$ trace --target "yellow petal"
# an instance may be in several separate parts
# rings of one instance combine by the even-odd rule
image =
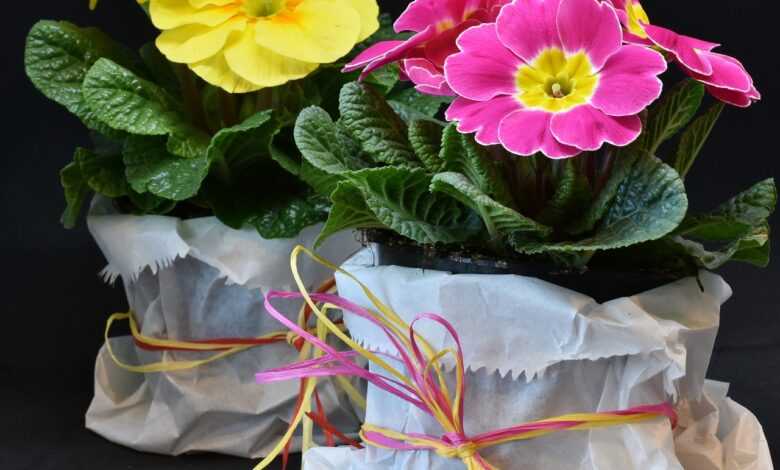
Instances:
[[[257,44],[284,56],[312,63],[331,63],[346,55],[355,45],[361,32],[360,17],[355,9],[339,1],[317,0],[305,0],[292,11],[284,11],[274,16],[258,20],[256,28],[257,33],[255,39]]]
[[[199,25],[187,25],[161,32],[156,41],[157,47],[170,61],[180,63],[191,63],[201,61],[213,56],[223,49],[231,33],[244,30],[246,26],[246,20],[240,17],[236,17],[216,27],[210,27]]]
[[[228,65],[223,54],[220,53],[208,59],[190,65],[190,69],[208,83],[221,88],[230,93],[245,93],[254,91],[263,88],[244,79],[232,71]]]
[[[317,68],[318,64],[304,62],[279,55],[270,50],[260,46],[255,41],[255,32],[249,26],[238,41],[229,43],[225,50],[225,58],[231,70],[246,80],[259,86],[268,87],[280,85],[292,80],[303,78]]]
[[[172,29],[184,25],[196,24],[208,26],[216,26],[221,24],[235,15],[240,12],[240,6],[233,2],[223,6],[211,6],[200,8],[193,7],[187,0],[151,0],[150,5],[150,15],[153,23],[158,29],[165,30]]]
[[[189,0],[190,5],[195,8],[200,8],[211,5],[222,6],[237,3],[239,3],[235,0]]]
[[[343,0],[349,5],[357,11],[360,16],[361,31],[359,36],[357,42],[361,42],[371,36],[378,30],[380,26],[378,18],[380,10],[376,0]]]

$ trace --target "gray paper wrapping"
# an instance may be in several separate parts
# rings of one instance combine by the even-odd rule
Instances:
[[[371,251],[366,249],[344,266],[407,321],[424,312],[438,313],[447,318],[461,335],[467,368],[466,431],[473,434],[572,412],[608,411],[668,401],[678,404],[682,423],[674,433],[666,420],[581,432],[569,432],[488,449],[480,453],[491,463],[504,470],[554,469],[559,470],[772,470],[765,438],[757,420],[746,410],[727,398],[725,385],[704,380],[719,323],[720,306],[732,295],[729,286],[717,275],[701,272],[702,291],[696,279],[685,279],[645,293],[600,304],[588,297],[534,278],[497,275],[460,275],[391,266],[373,267]],[[465,468],[460,461],[442,458],[429,451],[391,451],[373,448],[363,450],[318,448],[310,451],[304,456],[305,470],[453,470]],[[390,394],[369,386],[366,422],[404,432],[440,435],[443,431],[430,417]],[[353,337],[371,350],[390,352],[388,341],[376,327],[351,314],[345,319]],[[420,323],[418,330],[438,349],[454,345],[441,328],[430,323]],[[369,301],[356,285],[344,276],[337,276],[340,295],[361,305],[370,306]]]
[[[97,199],[88,220],[90,230],[107,259],[106,278],[122,277],[130,306],[135,312],[143,335],[184,340],[231,337],[253,337],[281,330],[280,324],[265,313],[262,295],[272,289],[290,290],[294,288],[289,265],[290,252],[298,244],[311,246],[319,228],[310,226],[295,239],[263,240],[253,230],[235,231],[210,218],[186,220],[156,216],[141,217],[115,214],[107,200]],[[254,384],[254,373],[294,362],[299,358],[295,349],[286,343],[261,346],[195,369],[171,373],[137,374],[117,367],[103,347],[96,358],[95,395],[86,416],[86,427],[112,441],[141,451],[176,455],[189,452],[206,451],[256,458],[264,455],[281,437],[288,425],[298,393],[298,382],[263,385]],[[136,348],[130,336],[111,339],[116,354],[126,363],[137,364],[169,360],[189,360],[207,357],[198,352],[150,352]],[[355,431],[360,423],[350,403],[338,388],[325,381],[318,392],[331,419],[341,429]],[[340,262],[359,249],[352,233],[343,233],[330,240],[322,250],[325,256]],[[301,274],[315,287],[331,274],[314,263],[301,260]],[[296,318],[299,303],[277,303],[292,318]]]

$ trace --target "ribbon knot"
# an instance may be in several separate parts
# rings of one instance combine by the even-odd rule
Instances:
[[[289,331],[285,336],[285,339],[288,344],[293,347],[300,351],[302,348],[304,340],[300,335],[293,331]]]
[[[476,443],[468,439],[465,435],[457,433],[447,433],[442,438],[442,442],[449,445],[436,450],[436,453],[442,457],[447,458],[457,458],[461,460],[466,461],[474,457],[477,453],[479,449]]]

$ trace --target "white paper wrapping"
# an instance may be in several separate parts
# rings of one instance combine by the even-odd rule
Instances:
[[[298,244],[311,246],[319,227],[308,227],[297,239],[263,240],[252,230],[234,231],[212,218],[181,220],[172,217],[119,215],[113,211],[109,201],[97,199],[87,222],[109,264],[104,272],[108,278],[122,277],[130,307],[136,314],[143,335],[182,340],[233,337],[254,337],[283,329],[280,324],[264,312],[263,295],[270,289],[294,289],[289,264],[290,251]],[[262,346],[192,370],[168,373],[138,374],[117,367],[103,347],[98,355],[95,376],[95,396],[86,415],[86,426],[111,441],[142,451],[176,455],[189,452],[208,451],[253,458],[263,456],[281,437],[291,417],[298,392],[297,382],[259,386],[254,381],[254,373],[294,362],[299,358],[294,348],[285,343]],[[136,364],[168,360],[190,360],[205,356],[200,353],[148,352],[135,347],[131,337],[111,339],[115,352],[124,362]],[[330,383],[322,383],[320,395],[332,421],[347,430],[357,430],[360,422],[347,399]],[[326,257],[342,261],[359,248],[352,233],[343,233],[331,239],[321,250]],[[330,274],[314,263],[301,260],[301,273],[313,288]],[[295,319],[299,304],[278,302],[281,310]]]
[[[719,276],[701,272],[702,291],[696,279],[685,279],[645,293],[600,304],[588,297],[534,278],[497,275],[460,275],[391,266],[373,268],[371,250],[365,250],[345,264],[345,269],[355,275],[408,322],[421,313],[439,313],[449,320],[461,335],[467,368],[466,431],[473,434],[572,412],[607,411],[666,401],[680,403],[684,420],[675,437],[667,420],[581,432],[570,432],[484,450],[481,454],[500,469],[611,470],[744,470],[772,470],[761,427],[751,414],[726,398],[722,387],[704,380],[719,323],[720,305],[730,297],[731,289]],[[461,461],[442,458],[431,452],[390,451],[373,448],[360,451],[341,449],[314,449],[305,455],[306,470],[462,470]],[[404,432],[440,435],[443,430],[427,415],[388,393],[368,386],[366,422]],[[346,320],[353,338],[375,351],[392,351],[385,336],[370,323],[349,314]],[[369,308],[370,302],[351,280],[337,275],[340,295]],[[438,349],[454,345],[434,323],[418,323],[420,332]]]

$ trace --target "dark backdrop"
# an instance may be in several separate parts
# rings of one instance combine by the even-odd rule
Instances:
[[[82,25],[98,25],[126,44],[138,46],[155,34],[132,0],[104,0],[96,13],[87,12],[87,0],[67,1],[13,2],[13,10],[7,10],[2,30],[1,114],[4,130],[0,177],[0,250],[3,267],[0,302],[0,469],[195,468],[250,468],[250,462],[218,457],[190,457],[182,459],[147,457],[106,443],[83,429],[83,415],[91,395],[93,361],[100,344],[106,315],[126,308],[121,289],[104,285],[96,275],[105,263],[84,227],[66,232],[58,223],[64,204],[58,181],[58,170],[70,160],[74,146],[87,144],[87,134],[76,119],[37,93],[24,77],[22,60],[25,33],[38,18],[67,19]],[[687,183],[694,208],[706,209],[764,177],[780,176],[776,139],[780,138],[778,59],[775,34],[779,31],[768,0],[746,0],[735,2],[690,0],[674,2],[645,1],[655,22],[669,25],[688,34],[724,43],[723,51],[741,58],[753,74],[765,100],[746,111],[728,108]],[[709,377],[732,383],[731,396],[754,411],[763,422],[777,461],[780,444],[780,319],[777,314],[780,301],[780,260],[776,260],[767,271],[735,264],[722,271],[737,292],[723,312],[722,329]],[[385,8],[399,13],[403,2],[385,2]]]

